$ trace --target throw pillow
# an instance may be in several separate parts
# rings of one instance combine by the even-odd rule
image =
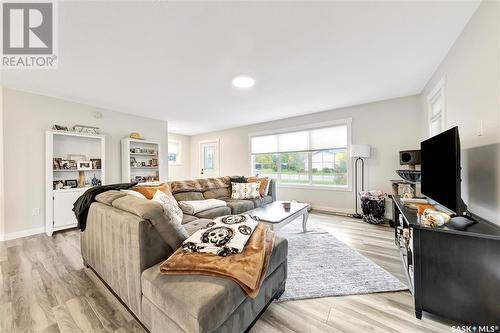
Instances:
[[[231,198],[234,199],[240,200],[245,199],[251,199],[260,198],[259,188],[261,183],[257,182],[253,182],[255,183],[232,183],[232,191]]]
[[[268,177],[249,177],[248,180],[249,183],[252,183],[259,182],[260,184],[259,192],[261,197],[263,197],[267,195],[268,190],[270,181]]]
[[[144,195],[147,199],[151,200],[154,196],[158,190],[159,190],[168,196],[170,196],[175,200],[172,194],[171,193],[168,183],[164,183],[158,186],[136,186],[131,189]]]
[[[231,176],[230,178],[230,182],[233,183],[246,183],[247,181],[247,179],[243,176]]]
[[[175,234],[179,234],[180,238],[187,237],[187,233],[182,225],[183,214],[182,210],[178,207],[177,202],[169,196],[163,192],[158,189],[151,200],[158,202],[163,208],[163,210],[168,222],[175,230]],[[181,244],[175,244],[178,246],[174,250]]]
[[[120,190],[120,192],[126,193],[126,194],[134,196],[138,198],[145,199],[147,200],[147,198],[141,193],[134,190]]]

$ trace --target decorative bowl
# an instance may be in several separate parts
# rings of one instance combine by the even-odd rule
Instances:
[[[421,171],[419,170],[396,170],[396,173],[402,178],[406,181],[411,182],[420,182],[421,176]]]

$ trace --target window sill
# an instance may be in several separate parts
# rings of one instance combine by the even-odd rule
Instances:
[[[317,185],[313,185],[287,184],[283,184],[279,183],[276,187],[283,188],[300,189],[319,190],[332,191],[349,192],[353,190],[348,186],[339,186]]]

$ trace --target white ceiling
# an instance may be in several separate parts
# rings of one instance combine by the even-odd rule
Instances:
[[[109,109],[166,120],[181,134],[193,134],[261,122],[346,106],[420,93],[422,89],[478,6],[478,1],[410,1],[282,2],[59,2],[59,68],[55,70],[22,70],[2,72],[2,84],[7,87],[65,99]],[[237,74],[247,74],[255,78],[256,86],[248,90],[235,89],[230,82]]]

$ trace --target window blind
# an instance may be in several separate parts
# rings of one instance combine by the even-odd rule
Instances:
[[[257,136],[251,137],[251,154],[263,154],[289,152],[294,152],[343,148],[347,147],[347,125],[339,125],[329,127],[312,129],[308,130],[283,133],[261,136]]]

